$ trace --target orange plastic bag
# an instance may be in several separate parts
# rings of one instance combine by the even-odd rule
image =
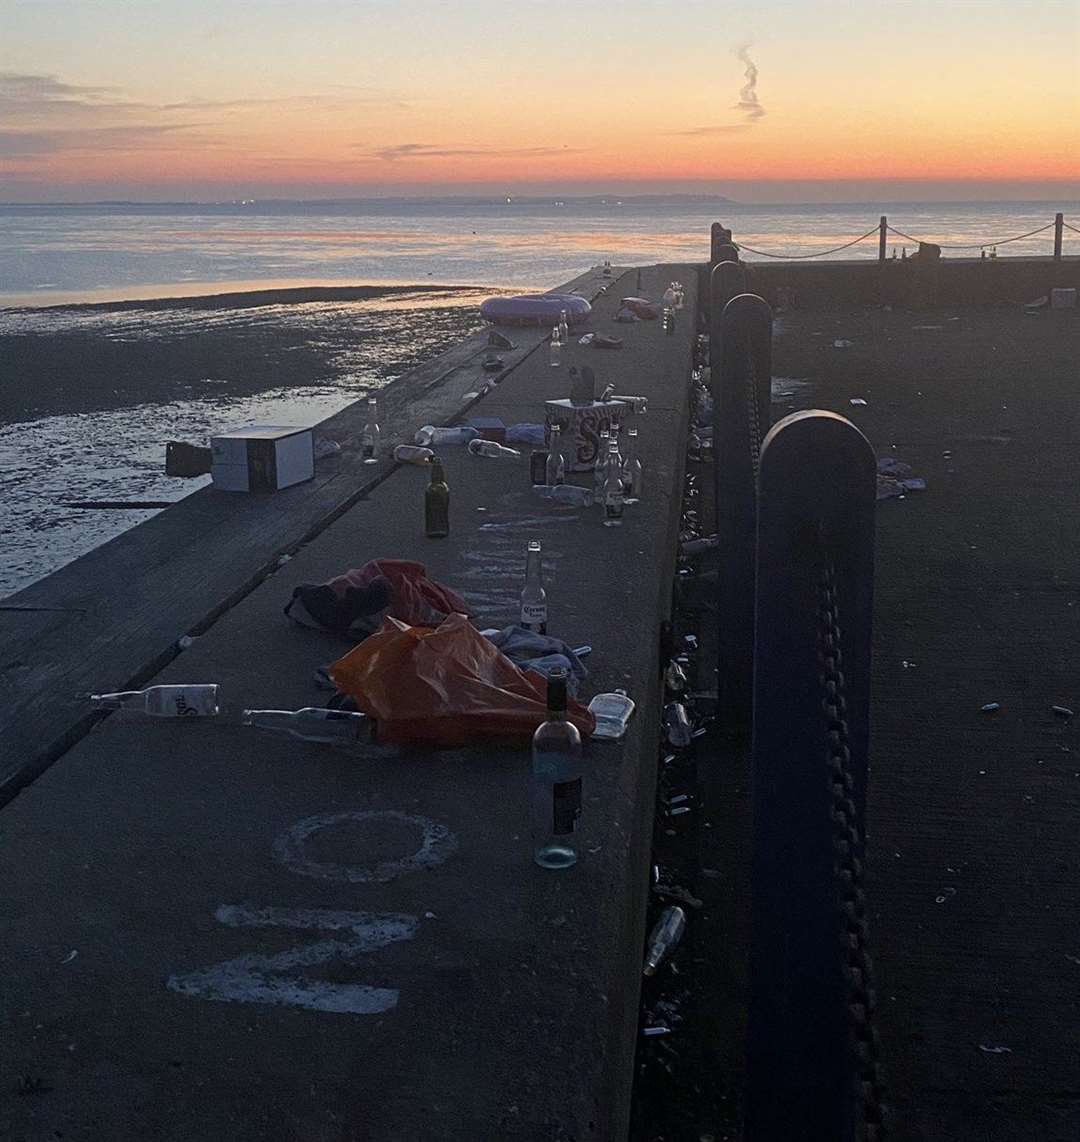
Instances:
[[[353,697],[361,710],[376,720],[376,739],[381,742],[419,742],[444,746],[476,744],[496,738],[528,738],[546,717],[546,683],[539,675],[521,671],[471,625],[465,615],[453,614],[437,628],[412,627],[388,615],[379,630],[327,669],[338,690]],[[567,713],[584,737],[592,733],[596,723],[589,710],[570,698]]]

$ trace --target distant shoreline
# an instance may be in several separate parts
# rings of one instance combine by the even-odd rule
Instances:
[[[297,285],[261,287],[253,282],[250,288],[233,283],[219,283],[231,287],[214,292],[214,283],[198,283],[194,287],[201,292],[176,294],[166,293],[170,288],[190,290],[193,283],[176,284],[159,283],[145,287],[132,287],[127,296],[96,300],[55,300],[44,294],[12,294],[9,301],[0,293],[0,312],[32,310],[36,312],[55,310],[103,311],[125,311],[179,309],[207,310],[241,308],[323,301],[362,301],[390,295],[467,291],[485,292],[499,290],[496,286],[446,283],[378,284],[343,286]],[[70,291],[65,297],[86,297],[86,291]],[[142,288],[154,293],[145,297],[131,296]]]

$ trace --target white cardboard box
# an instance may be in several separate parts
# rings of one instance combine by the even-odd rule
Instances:
[[[220,490],[250,492],[276,491],[313,478],[314,472],[313,433],[312,428],[261,425],[250,425],[211,438],[213,485]]]
[[[621,427],[625,427],[632,416],[633,409],[622,401],[592,402],[587,405],[575,405],[568,399],[545,401],[547,424],[559,423],[567,471],[577,472],[592,471],[596,463],[601,431],[608,428],[614,415],[618,416]],[[567,445],[567,441],[573,441],[572,451]]]

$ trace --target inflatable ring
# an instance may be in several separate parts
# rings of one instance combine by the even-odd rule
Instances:
[[[574,294],[548,293],[489,298],[481,304],[480,313],[484,319],[496,325],[537,326],[553,326],[558,323],[561,311],[566,310],[568,325],[574,325],[585,321],[591,312],[591,305],[586,299]]]

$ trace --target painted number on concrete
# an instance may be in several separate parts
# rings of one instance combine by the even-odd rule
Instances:
[[[232,905],[221,905],[214,914],[219,922],[237,928],[281,928],[330,933],[334,936],[272,954],[253,953],[170,978],[165,986],[177,993],[208,1000],[296,1006],[318,1011],[349,1014],[377,1014],[397,1006],[399,990],[362,984],[331,982],[310,977],[305,970],[332,963],[351,963],[359,957],[384,946],[413,938],[419,923],[413,915]],[[441,863],[456,849],[456,837],[445,827],[428,819],[393,811],[333,813],[304,819],[279,836],[273,845],[274,858],[295,873],[326,880],[354,883],[382,883],[405,873]],[[417,827],[421,837],[420,847],[408,857],[378,863],[373,869],[311,860],[306,846],[315,832],[335,826],[376,822],[387,821]]]

